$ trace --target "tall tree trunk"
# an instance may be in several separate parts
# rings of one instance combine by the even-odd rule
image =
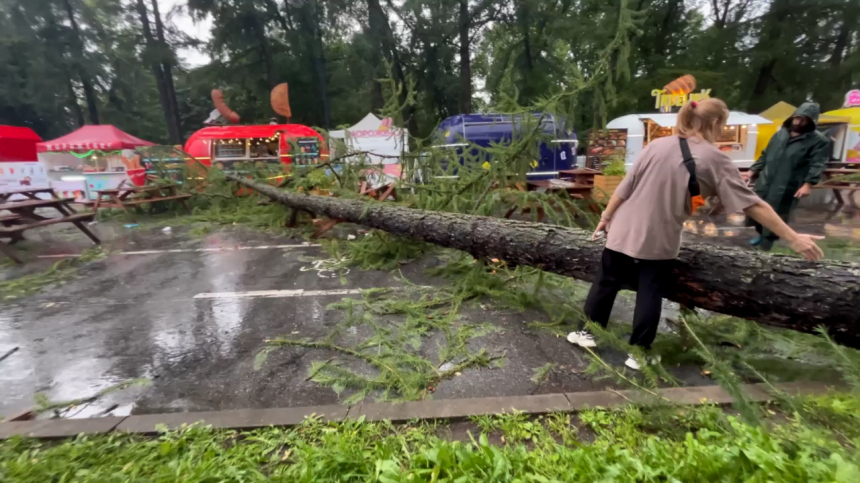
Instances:
[[[530,26],[529,15],[529,7],[526,0],[519,0],[517,8],[518,12],[517,13],[520,28],[523,39],[523,46],[526,75],[528,75],[532,70],[534,65],[533,58],[533,54],[531,44]]]
[[[860,285],[856,281],[860,265],[840,262],[809,262],[788,257],[776,257],[752,251],[699,244],[683,248],[673,269],[673,283],[665,297],[682,304],[749,319],[765,324],[811,333],[819,326],[825,326],[837,341],[855,346],[860,345]],[[228,173],[227,178],[295,208],[381,230],[394,234],[468,252],[478,258],[497,258],[511,264],[537,267],[543,270],[583,280],[592,280],[599,270],[602,244],[591,241],[591,232],[544,224],[469,215],[418,210],[394,205],[286,192],[266,184]]]
[[[383,54],[384,48],[383,31],[383,22],[388,23],[378,1],[367,0],[368,10],[368,34],[374,41],[376,48],[371,48],[371,57],[370,62],[374,70],[372,84],[372,106],[374,110],[380,110],[384,106],[385,102],[382,86],[376,79],[388,74],[383,68],[383,59],[387,58],[387,55]]]
[[[156,54],[156,44],[148,18],[148,12],[144,0],[136,0],[136,7],[141,23],[145,42],[144,57],[149,61],[151,70],[155,79],[163,114],[169,137],[172,139],[175,135],[173,129],[173,116],[163,70]]]
[[[49,62],[53,60],[65,79],[65,84],[67,91],[68,101],[68,106],[74,116],[77,127],[81,127],[85,125],[85,118],[78,100],[77,94],[74,89],[73,76],[69,71],[68,67],[65,61],[65,50],[64,45],[59,45],[55,54],[59,57],[55,58],[47,59]],[[52,10],[46,10],[45,18],[48,25],[48,29],[47,33],[49,42],[56,42],[59,37],[56,18]],[[24,22],[24,17],[20,10],[20,5],[18,5],[19,21]]]
[[[790,0],[774,0],[765,18],[765,24],[760,35],[760,40],[756,46],[755,51],[764,53],[764,59],[758,69],[756,79],[751,92],[750,108],[764,108],[755,101],[766,93],[774,80],[774,73],[777,63],[776,57],[780,43],[784,44],[794,40],[781,38],[783,30],[782,24],[790,13]]]
[[[277,78],[275,72],[274,61],[271,46],[265,32],[265,26],[261,20],[259,14],[255,10],[248,12],[251,17],[253,31],[258,44],[259,51],[265,67],[267,84],[269,89],[273,88],[277,83]]]
[[[407,94],[406,90],[407,86],[407,82],[402,63],[400,60],[395,39],[384,10],[382,8],[379,0],[367,0],[370,33],[375,36],[378,41],[385,58],[392,67],[395,81],[403,87],[399,96],[401,103],[405,102]],[[409,130],[415,133],[417,130],[417,120],[414,114],[414,106],[405,106],[402,115],[407,122]],[[376,68],[380,69],[382,65],[377,65]],[[389,74],[385,71],[385,75]]]
[[[304,36],[312,71],[315,75],[319,89],[323,119],[323,125],[328,129],[330,125],[330,108],[327,84],[327,76],[326,61],[322,36],[320,8],[318,0],[306,0],[299,11]]]
[[[322,36],[322,30],[317,22],[316,34],[314,40],[316,54],[315,59],[315,66],[318,79],[323,112],[324,126],[326,129],[330,129],[331,121],[330,103],[329,101],[327,79],[327,64],[324,50],[324,46]]]
[[[85,120],[83,111],[79,105],[70,74],[66,70],[64,66],[63,69],[66,79],[67,92],[69,99],[69,106],[75,118],[78,127],[83,127],[85,124]]]
[[[84,48],[81,33],[74,13],[74,9],[70,0],[63,0],[64,5],[72,31],[72,41],[74,52],[73,54],[76,59],[76,65],[88,108],[89,119],[92,124],[99,124],[97,97],[91,78],[84,64]]]
[[[459,36],[460,46],[459,51],[460,61],[460,113],[472,113],[472,95],[470,43],[470,37],[471,15],[468,6],[468,0],[459,0]]]
[[[173,79],[172,77],[173,55],[166,41],[164,33],[164,27],[161,19],[157,0],[151,0],[151,2],[156,29],[156,36],[159,47],[158,49],[166,97],[168,130],[171,144],[177,145],[182,143],[179,116],[179,111]]]
[[[847,56],[850,50],[853,32],[858,31],[858,22],[860,22],[860,3],[856,0],[846,0],[844,3],[844,8],[839,10],[843,21],[832,50],[829,62],[834,67],[839,67]]]
[[[684,13],[677,10],[683,10],[683,0],[670,0],[667,6],[666,14],[662,20],[658,36],[657,52],[662,56],[667,52],[670,46],[667,40],[667,35],[671,30],[672,23]]]

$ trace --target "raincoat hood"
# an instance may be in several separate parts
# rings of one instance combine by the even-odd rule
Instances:
[[[783,124],[787,128],[790,126],[793,118],[802,115],[807,117],[812,120],[813,125],[817,125],[820,114],[820,108],[819,104],[812,102],[806,102],[799,106],[791,117],[787,118]]]

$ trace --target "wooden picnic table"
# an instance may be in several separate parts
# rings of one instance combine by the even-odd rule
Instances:
[[[575,168],[577,169],[563,170],[559,170],[559,178],[573,181],[577,184],[589,185],[593,186],[595,176],[601,174],[600,171],[588,168]]]
[[[36,195],[44,193],[49,193],[52,198],[58,198],[53,188],[47,187],[25,187],[23,188],[18,188],[0,191],[0,202],[8,201],[13,195],[21,195],[32,200],[41,199]]]
[[[845,200],[841,191],[849,191],[848,198],[852,206],[858,207],[854,199],[854,193],[860,190],[860,166],[856,169],[838,168],[829,168],[825,169],[822,175],[822,181],[812,189],[831,189],[838,205],[845,205]],[[856,175],[856,179],[852,180],[839,180],[840,177],[850,176],[851,175]],[[847,163],[838,163],[842,165]]]
[[[374,188],[372,184],[366,181],[362,181],[359,188],[359,196],[366,196],[378,201],[397,201],[397,194],[394,181]],[[343,221],[342,219],[333,218],[327,219],[320,219],[314,218],[313,223],[317,228],[310,238],[317,239]],[[296,226],[299,210],[292,208],[285,227],[291,228]],[[311,213],[312,217],[316,215]]]
[[[839,175],[847,175],[856,174],[860,173],[860,167],[854,169],[846,168],[826,168],[823,173],[830,176]]]
[[[31,199],[19,201],[7,201],[0,204],[0,239],[5,238],[11,239],[8,243],[0,242],[0,253],[2,253],[17,263],[24,263],[21,259],[16,256],[9,247],[24,239],[23,233],[28,230],[60,223],[72,223],[96,244],[100,244],[100,240],[83,223],[94,219],[95,213],[76,213],[69,204],[74,198],[53,198],[44,200],[40,199]],[[50,218],[35,212],[41,208],[52,208],[59,212],[61,216]],[[8,214],[1,212],[5,210]]]
[[[542,190],[549,193],[554,193],[567,192],[570,197],[576,199],[584,199],[588,200],[592,198],[593,185],[576,183],[564,180],[549,179],[551,180],[537,180],[527,181],[527,186],[529,191],[533,191]]]
[[[128,207],[144,204],[150,204],[172,200],[177,200],[186,210],[190,209],[184,201],[192,196],[178,192],[178,184],[153,184],[141,186],[123,186],[116,188],[96,191],[96,199],[92,201],[93,211],[97,212],[99,208],[117,208],[128,212]]]
[[[850,168],[860,169],[860,162],[827,162],[826,165],[827,169]]]
[[[539,191],[558,194],[565,192],[571,199],[578,200],[585,200],[589,202],[589,209],[596,213],[600,213],[600,208],[597,204],[593,202],[592,196],[593,186],[589,185],[573,183],[569,181],[554,179],[552,180],[533,180],[527,181],[525,187],[520,183],[516,183],[516,189],[522,191]],[[537,222],[542,222],[545,216],[545,212],[541,206],[536,206]],[[519,207],[513,205],[504,216],[508,220]],[[532,207],[527,205],[520,210],[522,214],[526,214],[530,212]],[[562,203],[569,203],[569,200],[562,200]]]

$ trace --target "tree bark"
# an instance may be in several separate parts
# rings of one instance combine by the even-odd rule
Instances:
[[[856,330],[860,315],[860,286],[857,282],[860,271],[860,265],[840,262],[811,262],[783,256],[771,256],[750,251],[699,244],[683,248],[674,268],[673,283],[665,297],[686,306],[695,307],[753,320],[763,324],[812,333],[818,326],[825,326],[836,341],[860,347],[860,335]],[[589,232],[544,224],[469,215],[419,210],[385,204],[368,204],[360,201],[293,193],[228,173],[227,178],[292,207],[386,231],[393,234],[468,252],[474,256],[497,258],[510,264],[530,266],[589,282],[598,272],[603,245],[591,241]]]
[[[78,127],[83,127],[85,124],[85,119],[74,88],[73,75],[70,73],[64,60],[65,50],[64,45],[58,45],[56,53],[58,56],[45,59],[49,62],[53,62],[61,72],[64,78],[68,97],[68,105]],[[57,20],[50,8],[46,13],[46,18],[48,29],[46,40],[49,42],[56,42],[60,35],[58,29]],[[20,3],[17,11],[19,15],[18,21],[25,22],[24,17],[20,10]]]
[[[391,65],[395,81],[403,87],[399,95],[401,105],[405,102],[407,95],[407,80],[403,65],[400,59],[395,38],[386,13],[378,0],[366,0],[368,8],[368,24],[371,34],[377,41],[387,62]],[[417,120],[414,106],[404,106],[402,115],[407,124],[407,128],[414,134],[417,130]],[[381,87],[379,87],[379,97],[382,97]],[[374,65],[375,68],[380,69],[382,65]],[[389,74],[384,71],[383,76]],[[373,82],[378,86],[379,82]]]
[[[163,75],[163,79],[168,110],[166,113],[169,135],[171,144],[176,145],[182,144],[178,104],[172,75],[173,59],[173,54],[166,41],[164,33],[164,27],[161,18],[157,0],[151,0],[156,29],[156,37],[158,42],[160,62]]]
[[[469,10],[468,5],[468,0],[459,0],[459,38],[460,44],[459,48],[460,78],[460,112],[465,114],[472,113],[472,88],[471,77],[470,36],[471,19],[472,15]]]
[[[249,12],[252,23],[252,28],[260,50],[260,54],[265,66],[267,83],[270,90],[277,85],[277,80],[275,72],[273,53],[267,37],[266,38],[265,26],[258,13],[254,10]]]
[[[330,107],[327,83],[327,70],[321,24],[320,6],[316,0],[307,0],[299,9],[300,22],[312,71],[315,75],[318,85],[322,113],[323,125],[326,129],[330,129]]]
[[[69,0],[64,0],[64,5],[73,35],[72,40],[78,73],[84,93],[87,105],[90,122],[95,125],[99,125],[97,98],[93,84],[88,72],[84,64],[84,48],[80,30],[74,12],[74,8]]]
[[[786,0],[774,0],[768,12],[763,29],[760,35],[760,39],[754,50],[760,54],[763,58],[757,73],[749,101],[749,106],[756,108],[761,108],[760,101],[773,83],[775,79],[773,74],[777,63],[777,53],[780,42],[787,42],[781,38],[783,30],[782,25],[791,11]]]
[[[150,63],[150,67],[156,82],[157,89],[159,93],[159,99],[164,117],[169,137],[172,139],[175,135],[172,126],[172,120],[171,107],[164,75],[161,64],[156,57],[155,52],[155,41],[149,21],[147,9],[143,0],[136,0],[136,9],[141,22],[143,31],[145,44],[144,55]]]

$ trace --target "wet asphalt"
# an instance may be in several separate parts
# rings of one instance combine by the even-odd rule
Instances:
[[[403,286],[403,278],[420,286],[440,283],[424,273],[427,267],[439,261],[426,259],[402,266],[400,273],[352,269],[335,273],[314,269],[314,260],[330,258],[320,247],[304,246],[305,241],[228,227],[198,238],[188,235],[187,228],[177,227],[165,234],[161,226],[125,227],[121,221],[94,225],[112,255],[81,268],[76,278],[31,296],[0,303],[0,355],[17,346],[19,350],[0,363],[0,416],[33,407],[35,394],[42,393],[52,402],[86,397],[126,380],[148,378],[150,385],[125,388],[63,414],[68,417],[250,408],[285,407],[338,403],[344,396],[308,380],[310,364],[337,356],[326,350],[288,347],[272,352],[259,370],[254,369],[255,356],[273,336],[319,339],[344,317],[342,312],[325,309],[328,304],[353,295],[330,294],[326,291]],[[588,356],[551,332],[528,327],[541,315],[498,310],[483,304],[463,309],[464,321],[490,322],[500,329],[470,343],[470,347],[506,355],[504,366],[469,370],[436,386],[433,398],[481,397],[598,390],[613,385],[585,374]],[[33,257],[77,253],[89,246],[85,237],[71,228],[41,232],[27,242],[26,252],[33,262],[24,267],[0,266],[0,279],[43,270],[59,259]],[[671,369],[687,385],[713,384],[695,366]],[[630,301],[620,297],[613,317],[618,323],[630,323]],[[533,382],[534,370],[548,363],[555,364],[546,381]],[[607,350],[601,354],[612,364],[622,365],[625,355]],[[299,297],[284,295],[296,290],[315,291],[314,295]],[[587,285],[572,298],[583,299]],[[722,221],[720,230],[736,229]]]

